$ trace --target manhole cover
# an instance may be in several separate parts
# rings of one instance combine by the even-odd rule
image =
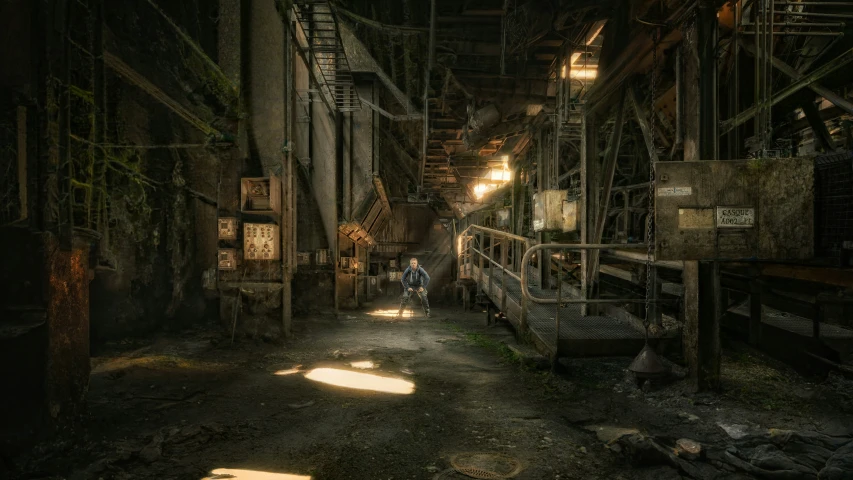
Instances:
[[[512,478],[519,474],[522,470],[522,465],[518,460],[506,455],[494,453],[461,453],[453,456],[450,461],[451,465],[456,471],[469,477],[486,480],[507,479]]]

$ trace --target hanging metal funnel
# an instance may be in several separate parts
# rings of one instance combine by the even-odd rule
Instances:
[[[629,367],[629,371],[633,372],[638,378],[649,378],[662,376],[669,372],[669,368],[665,366],[652,348],[647,343],[641,351],[633,361]]]

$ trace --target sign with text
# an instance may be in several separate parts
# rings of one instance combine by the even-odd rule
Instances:
[[[692,195],[692,187],[658,187],[656,195],[660,197],[685,196],[689,196]]]
[[[717,228],[751,228],[754,226],[755,214],[754,208],[742,207],[721,207],[717,206]]]

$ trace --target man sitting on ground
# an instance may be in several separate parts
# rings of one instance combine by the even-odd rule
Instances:
[[[430,312],[426,288],[431,278],[424,269],[420,267],[416,258],[411,258],[409,267],[404,272],[401,280],[404,290],[400,308],[397,315],[399,317],[403,312],[408,303],[411,299],[411,294],[416,293],[420,298],[424,309],[425,317],[430,318]]]

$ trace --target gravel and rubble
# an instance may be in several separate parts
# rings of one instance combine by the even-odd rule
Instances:
[[[669,361],[673,376],[643,390],[626,370],[632,358],[592,358],[567,360],[561,373],[554,374],[503,325],[486,327],[480,315],[436,308],[433,317],[393,320],[364,313],[318,316],[298,321],[295,341],[286,345],[242,341],[230,348],[227,336],[204,329],[112,345],[94,358],[88,412],[78,428],[30,450],[2,456],[0,476],[11,479],[128,480],[212,478],[212,471],[222,468],[309,476],[314,479],[402,479],[465,478],[449,470],[451,457],[466,452],[490,452],[514,457],[524,466],[517,479],[832,479],[853,479],[853,391],[850,381],[838,375],[810,378],[741,345],[727,345],[723,362],[723,391],[697,394],[687,390],[684,367]],[[317,367],[409,381],[414,389],[409,395],[343,388],[312,381],[305,375]]]

